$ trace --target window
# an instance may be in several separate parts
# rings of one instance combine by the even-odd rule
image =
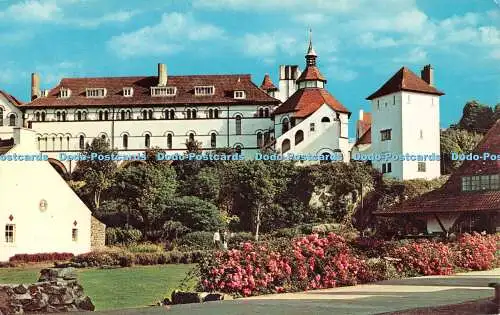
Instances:
[[[329,117],[323,117],[321,120],[321,122],[325,123],[326,122],[330,122],[330,121]]]
[[[209,119],[213,118],[213,109],[209,109],[209,113],[208,118],[211,118]]]
[[[175,111],[174,109],[170,109],[169,111],[169,115],[165,115],[170,117],[168,118],[172,120],[175,119]]]
[[[196,96],[213,95],[215,90],[214,86],[196,86],[195,89],[195,94]]]
[[[218,109],[214,109],[214,118],[219,118],[219,110]]]
[[[167,137],[167,147],[168,149],[172,149],[172,134],[168,134]]]
[[[264,143],[264,140],[262,132],[258,132],[257,135],[257,146],[259,147],[263,147]]]
[[[245,96],[245,91],[235,91],[234,94],[234,98],[237,99],[245,99],[246,95]]]
[[[78,230],[77,228],[73,228],[72,231],[72,240],[73,242],[77,242],[78,240]]]
[[[14,114],[10,114],[9,119],[9,126],[16,126],[16,115]]]
[[[176,94],[176,87],[151,87],[151,96],[175,96]]]
[[[380,100],[377,100],[377,108],[379,111],[380,107]]]
[[[420,139],[423,139],[423,131],[421,128],[419,134]]]
[[[469,191],[490,190],[500,190],[500,175],[496,174],[494,175],[468,176],[462,177],[462,191]]]
[[[62,112],[62,121],[66,121],[66,112]]]
[[[120,120],[125,120],[126,114],[126,113],[123,109],[120,113]]]
[[[289,139],[285,139],[282,143],[282,151],[281,153],[283,154],[290,150],[290,148],[291,144]]]
[[[153,118],[153,110],[148,110],[148,119],[152,120]]]
[[[103,119],[103,112],[101,111],[100,110],[98,114],[99,116],[99,120],[102,121]]]
[[[43,112],[41,114],[41,121],[43,121],[43,123],[46,119],[46,114],[47,113]]]
[[[123,96],[128,97],[134,96],[133,95],[133,88],[131,87],[127,87],[123,88]]]
[[[262,108],[260,108],[258,113],[258,117],[264,117],[264,109]]]
[[[386,163],[382,164],[382,172],[383,174],[387,173],[391,173],[392,171],[392,163]]]
[[[37,146],[38,150],[41,150],[41,139],[39,136],[37,139]]]
[[[211,148],[216,148],[216,135],[217,134],[213,133],[211,135]]]
[[[418,172],[426,172],[426,163],[424,162],[418,162]]]
[[[107,93],[107,92],[106,88],[87,88],[86,91],[86,97],[90,98],[94,98],[105,97]]]
[[[128,135],[124,134],[126,135],[123,135],[123,147],[124,149],[128,149]]]
[[[5,227],[5,242],[8,243],[14,243],[15,241],[15,225],[13,224],[6,224]]]
[[[241,120],[241,116],[237,115],[239,116],[236,116],[235,121],[235,129],[236,135],[241,135],[242,131]]]
[[[302,142],[304,138],[304,132],[302,130],[298,130],[295,135],[295,145],[296,145]]]
[[[393,99],[393,105],[397,104],[396,103],[396,97],[394,94]]]
[[[391,173],[392,171],[392,163],[387,163],[387,173]]]
[[[269,108],[265,108],[264,111],[264,117],[269,117]]]
[[[288,119],[289,118],[285,118],[282,123],[282,134],[286,133],[290,128],[290,123]]]
[[[381,135],[381,141],[384,141],[391,140],[391,129],[388,129],[380,131]]]
[[[142,113],[142,119],[145,120],[147,119],[147,110],[143,110]]]
[[[150,148],[150,136],[151,135],[147,134],[145,136],[145,146],[146,148]]]
[[[192,142],[194,141],[194,133],[190,133],[189,136],[189,141]]]
[[[191,114],[192,112],[192,117],[193,119],[197,118],[197,113],[196,109],[192,109]]]
[[[382,165],[382,172],[384,175],[387,171],[386,165],[384,162]]]
[[[84,140],[84,136],[82,135],[80,135],[79,138],[79,146],[80,150],[84,150],[85,146]]]
[[[310,132],[314,132],[315,130],[315,123],[310,123]]]
[[[62,98],[66,98],[70,97],[71,93],[71,90],[63,88],[61,88],[60,91],[60,97]]]
[[[0,108],[0,126],[3,126],[3,108]]]
[[[235,148],[235,152],[238,154],[241,154],[242,150],[242,147],[239,145],[238,144]]]

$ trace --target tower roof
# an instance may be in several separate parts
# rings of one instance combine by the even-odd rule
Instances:
[[[310,30],[309,44],[307,52],[305,56],[306,62],[306,67],[297,80],[297,82],[306,81],[321,81],[325,83],[328,82],[321,73],[319,69],[316,64],[317,55],[314,49],[312,42],[312,31]]]
[[[434,87],[430,85],[425,81],[406,67],[402,67],[381,87],[375,92],[365,99],[369,100],[393,93],[403,91],[409,91],[416,92],[439,95],[444,95],[444,93],[438,90]]]
[[[273,83],[269,75],[269,74],[266,73],[263,80],[261,85],[260,88],[266,91],[269,91],[278,90],[278,89]]]

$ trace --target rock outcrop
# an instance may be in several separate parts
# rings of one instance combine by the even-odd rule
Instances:
[[[7,285],[0,285],[0,315],[22,314],[51,313],[75,311],[94,311],[95,307],[89,297],[84,295],[83,287],[78,283],[74,268],[48,268],[41,271],[39,281],[33,284]]]

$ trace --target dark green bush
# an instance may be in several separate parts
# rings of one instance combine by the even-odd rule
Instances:
[[[239,246],[242,243],[249,241],[254,241],[255,239],[254,235],[252,233],[248,232],[237,232],[239,233],[234,233],[234,235],[230,236],[228,242],[228,247],[231,248],[235,248]]]
[[[106,245],[114,245],[119,244],[126,245],[135,243],[139,242],[142,238],[142,232],[136,229],[112,228],[106,228]]]
[[[178,240],[178,244],[182,249],[199,250],[205,250],[213,248],[213,233],[211,232],[198,231],[196,232],[187,233]]]

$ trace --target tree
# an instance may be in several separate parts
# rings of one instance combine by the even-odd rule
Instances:
[[[190,195],[195,196],[207,201],[214,203],[218,200],[220,191],[221,181],[218,173],[216,167],[205,167],[200,170],[198,174],[191,176],[185,181],[183,190],[186,195]]]
[[[109,148],[109,144],[106,140],[99,138],[95,138],[90,145],[88,143],[82,155],[85,156],[85,160],[78,161],[75,172],[73,174],[73,180],[85,182],[79,189],[80,194],[89,207],[97,211],[101,204],[103,194],[113,185],[113,181],[117,168],[117,163],[110,158],[117,152]]]
[[[175,171],[169,165],[163,164],[158,164],[148,165],[146,164],[121,170],[116,176],[117,190],[117,198],[121,198],[132,214],[142,223],[143,235],[147,236],[151,236],[155,229],[160,229],[163,224],[162,220],[164,215],[164,212],[170,200],[174,198],[177,186]]]
[[[495,121],[494,119],[494,115],[498,116],[497,111],[492,108],[487,105],[480,104],[480,103],[474,100],[466,103],[464,107],[462,117],[457,126],[460,129],[464,129],[468,131],[479,133],[486,133],[493,125]]]
[[[184,226],[193,231],[214,231],[222,227],[222,219],[218,209],[215,205],[209,202],[193,196],[183,196],[185,197],[174,198],[168,205],[164,213],[164,219],[180,222]]]
[[[482,138],[482,134],[460,129],[452,129],[450,128],[445,130],[441,134],[441,156],[443,172],[444,174],[448,174],[459,168],[463,161],[452,160],[452,153],[463,154],[472,152]]]

